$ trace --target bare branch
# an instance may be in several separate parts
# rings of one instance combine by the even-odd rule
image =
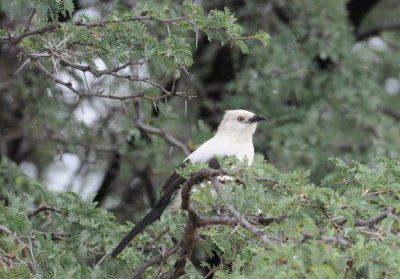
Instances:
[[[237,226],[239,223],[237,219],[233,217],[217,216],[210,216],[212,217],[204,216],[199,216],[199,220],[197,221],[197,225],[200,226],[220,225],[233,226]],[[255,225],[257,224],[267,226],[274,222],[278,223],[282,221],[286,216],[284,215],[276,218],[270,217],[272,218],[270,218],[259,216],[246,216],[245,218],[251,223]]]
[[[141,103],[140,101],[136,101],[134,102],[135,112],[136,116],[134,122],[137,128],[143,132],[145,133],[158,135],[159,136],[164,139],[167,143],[180,149],[185,155],[186,156],[190,154],[190,152],[186,144],[182,142],[177,139],[171,134],[167,132],[163,129],[152,126],[145,124],[145,119],[144,114]]]
[[[34,14],[35,16],[36,10],[34,7],[29,18],[24,28],[24,33],[28,32],[29,30],[30,25],[32,21]]]
[[[323,233],[321,231],[319,236],[314,236],[310,234],[306,233],[302,233],[303,237],[295,244],[298,245],[299,245],[305,242],[306,240],[311,239],[319,239],[323,242],[327,244],[333,244],[340,245],[344,247],[351,247],[351,243],[350,243],[346,240],[338,236],[329,237],[325,235],[321,234]]]
[[[337,236],[332,237],[324,236],[326,235],[321,235],[321,240],[325,243],[331,243],[340,245],[346,247],[351,247],[351,244],[346,240]]]
[[[56,30],[59,26],[58,24],[51,24],[39,29],[31,31],[24,32],[19,35],[15,37],[12,37],[9,33],[8,37],[0,37],[0,44],[3,43],[15,46],[23,39],[27,37],[38,35],[42,35],[42,34]]]
[[[77,95],[82,98],[87,97],[96,97],[108,99],[112,99],[122,101],[133,99],[140,98],[155,102],[169,98],[171,96],[175,96],[189,100],[197,96],[192,95],[188,95],[184,92],[178,92],[170,91],[163,87],[160,83],[153,81],[148,78],[141,78],[126,74],[120,74],[117,72],[129,66],[136,65],[141,65],[149,61],[137,62],[129,61],[121,65],[111,69],[101,70],[97,70],[91,66],[72,63],[65,59],[62,55],[58,54],[53,50],[49,53],[39,54],[31,54],[19,46],[14,46],[26,56],[31,59],[29,61],[36,65],[40,70],[54,82],[63,86]],[[44,65],[36,59],[39,57],[45,57],[56,58],[62,65],[70,67],[83,72],[89,72],[99,79],[102,76],[112,76],[116,78],[125,79],[134,82],[142,82],[159,89],[164,93],[160,96],[154,96],[156,97],[147,96],[141,91],[135,94],[120,96],[108,94],[103,94],[105,90],[99,90],[96,92],[77,90],[70,81],[66,82],[58,78],[48,71]]]
[[[322,205],[320,208],[323,214],[337,232],[341,232],[342,230],[342,229],[341,225],[338,224],[334,222],[330,216],[329,215],[326,209]]]
[[[60,210],[55,208],[52,206],[41,205],[35,210],[29,214],[28,213],[28,218],[30,219],[35,216],[42,212],[49,211],[60,213],[61,212]]]
[[[183,151],[183,152],[186,156],[190,154],[190,152],[186,144],[185,144],[177,139],[171,134],[160,128],[155,127],[145,124],[140,120],[138,119],[135,123],[137,127],[141,130],[149,133],[158,135],[162,137],[170,144],[178,148]]]
[[[235,226],[239,225],[238,224],[238,220],[236,218],[232,217],[226,217],[214,216],[210,217],[202,216],[202,218],[201,216],[197,222],[197,225],[200,226],[220,225]]]
[[[36,261],[33,251],[33,246],[32,242],[33,236],[31,232],[27,237],[29,243],[28,248],[32,259],[32,263],[31,263],[30,267],[33,273],[36,273]]]

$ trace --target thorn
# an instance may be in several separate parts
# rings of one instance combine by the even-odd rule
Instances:
[[[187,98],[185,98],[185,113],[184,114],[186,119],[187,113],[187,105],[188,101],[187,103]]]
[[[157,112],[157,105],[155,100],[153,100],[153,105],[156,112]]]
[[[29,58],[15,71],[14,75],[17,75],[26,65],[30,60],[30,58]]]
[[[196,38],[195,47],[197,51],[198,48],[198,43],[199,35],[199,31],[197,28],[196,33]]]
[[[125,105],[125,100],[122,100],[122,104],[125,111],[128,116],[129,117],[130,117],[129,113]]]
[[[99,266],[105,259],[107,256],[107,254],[106,254],[98,261],[100,262],[97,262],[95,266]]]
[[[171,37],[170,28],[168,23],[167,26],[168,36]]]

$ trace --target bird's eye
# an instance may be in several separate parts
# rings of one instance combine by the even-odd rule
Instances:
[[[238,116],[237,119],[237,121],[242,122],[246,119],[242,116]]]

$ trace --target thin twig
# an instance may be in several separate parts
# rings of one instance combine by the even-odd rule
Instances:
[[[162,261],[163,261],[177,251],[177,250],[180,245],[180,243],[177,243],[177,244],[168,250],[164,253],[160,255],[155,256],[147,260],[137,269],[136,269],[131,278],[131,279],[135,279],[140,278],[141,274],[145,272],[149,267]]]
[[[42,212],[46,211],[50,211],[59,213],[61,212],[60,210],[55,208],[52,206],[40,205],[42,206],[40,206],[32,212],[29,215],[28,213],[28,217],[29,219],[37,215]]]
[[[395,209],[391,207],[390,208],[381,213],[367,221],[361,220],[356,220],[355,225],[358,226],[367,226],[369,227],[374,225],[380,222],[386,218],[390,215],[395,213]]]
[[[321,240],[325,243],[331,243],[340,245],[346,247],[351,247],[351,244],[346,240],[337,236],[332,237],[324,236],[326,235],[321,235]]]
[[[36,13],[36,9],[34,7],[27,22],[26,23],[26,24],[24,28],[24,33],[28,32],[29,30],[30,25],[32,21],[33,17],[35,14]]]
[[[170,144],[174,146],[179,148],[186,156],[190,154],[190,152],[186,144],[185,144],[177,139],[171,134],[160,128],[155,127],[145,124],[141,121],[140,120],[135,123],[137,127],[141,130],[149,133],[158,135],[162,137]]]
[[[30,233],[27,237],[29,244],[28,248],[32,259],[32,263],[31,268],[35,274],[36,272],[36,260],[33,252],[32,237],[32,233]]]
[[[320,208],[323,214],[329,222],[337,232],[341,232],[342,231],[342,227],[339,224],[335,223],[329,215],[327,211],[324,206],[321,206]]]
[[[239,212],[231,205],[227,203],[225,203],[224,207],[236,218],[241,226],[250,232],[255,236],[259,238],[262,242],[268,245],[270,245],[274,243],[280,243],[283,241],[282,240],[276,237],[266,235],[265,233],[258,229],[254,226],[250,224],[250,222],[246,219],[244,215]],[[222,186],[218,180],[219,179],[212,178],[214,179],[211,179],[212,184],[217,193],[218,197],[222,200],[224,200]]]

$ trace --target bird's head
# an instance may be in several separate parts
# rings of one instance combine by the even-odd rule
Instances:
[[[218,128],[218,133],[227,133],[240,136],[252,136],[256,129],[258,122],[268,119],[266,117],[254,114],[254,113],[244,110],[227,110]]]

